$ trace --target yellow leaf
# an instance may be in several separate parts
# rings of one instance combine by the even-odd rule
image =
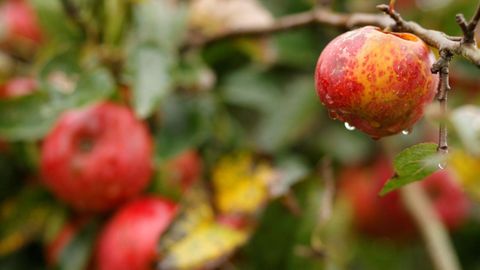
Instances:
[[[449,163],[454,172],[457,174],[458,178],[466,191],[468,193],[474,197],[475,199],[480,201],[480,157],[475,157],[462,151],[458,150],[451,153]]]
[[[274,171],[270,165],[266,163],[255,163],[252,156],[248,154],[240,154],[227,157],[220,161],[214,170],[213,175],[213,184],[215,192],[215,203],[220,213],[230,213],[253,214],[267,202],[269,195],[269,184],[274,178]]]
[[[233,229],[217,223],[206,223],[198,227],[187,236],[174,244],[167,252],[163,254],[162,259],[158,267],[163,270],[170,269],[197,269],[205,267],[207,265],[212,266],[221,261],[233,252],[237,248],[246,242],[248,236],[247,232]]]
[[[167,231],[160,241],[160,252],[167,250],[179,240],[185,237],[200,226],[214,222],[214,214],[209,202],[208,197],[202,186],[194,186],[184,195],[184,199],[181,203],[181,208],[174,221],[169,227]]]

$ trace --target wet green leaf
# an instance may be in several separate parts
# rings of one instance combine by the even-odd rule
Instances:
[[[392,191],[402,187],[410,183],[421,180],[434,172],[438,169],[438,163],[432,165],[429,161],[437,152],[437,145],[432,143],[420,143],[404,150],[396,156],[394,162],[395,174],[393,178],[389,179],[380,192],[380,195],[384,195]]]

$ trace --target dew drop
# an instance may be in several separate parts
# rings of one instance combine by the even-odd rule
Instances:
[[[355,127],[351,125],[347,122],[345,122],[345,124],[344,124],[346,129],[350,131],[356,130],[355,129]]]
[[[409,135],[410,133],[410,131],[408,130],[403,130],[402,133],[404,135]]]
[[[438,166],[439,169],[441,170],[445,169],[446,165],[445,163],[439,163]]]

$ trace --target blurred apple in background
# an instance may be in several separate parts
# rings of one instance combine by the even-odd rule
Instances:
[[[42,33],[35,12],[30,5],[28,1],[20,0],[6,0],[0,6],[0,43],[26,43],[37,44],[42,41]]]
[[[156,256],[157,245],[160,237],[170,224],[174,217],[176,212],[177,206],[173,203],[165,199],[153,197],[143,197],[127,204],[118,210],[117,212],[105,226],[99,237],[96,255],[96,265],[98,270],[109,270],[113,269],[118,270],[138,270],[151,269]]]
[[[30,77],[17,77],[9,80],[3,84],[0,85],[0,99],[7,99],[14,98],[22,96],[27,95],[37,90],[38,85],[36,80]]]
[[[67,111],[62,115],[44,141],[41,152],[41,167],[42,181],[48,189],[63,201],[80,211],[100,212],[110,210],[139,195],[150,182],[153,169],[151,160],[153,149],[152,139],[147,127],[141,120],[137,119],[132,111],[127,107],[108,102],[105,102],[79,109]]]
[[[401,240],[411,238],[416,232],[415,225],[410,215],[404,206],[399,191],[394,191],[380,198],[378,194],[386,181],[393,176],[394,172],[388,159],[380,157],[374,164],[368,167],[353,167],[347,168],[342,171],[339,179],[340,183],[340,195],[350,202],[353,212],[355,226],[358,230],[371,236]],[[459,227],[466,220],[469,210],[469,201],[454,178],[452,173],[446,170],[442,170],[433,174],[422,181],[422,186],[431,200],[437,213],[448,229],[453,230]]]

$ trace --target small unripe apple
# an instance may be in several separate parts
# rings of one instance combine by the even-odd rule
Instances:
[[[136,119],[132,111],[126,107],[107,102],[84,108],[70,111],[63,114],[43,143],[41,155],[41,173],[44,184],[58,197],[80,211],[89,211],[96,212],[108,210],[138,195],[148,184],[152,174],[152,165],[151,158],[153,149],[151,137],[144,123]]]
[[[153,264],[156,257],[157,245],[161,236],[173,219],[176,211],[176,204],[161,198],[147,197],[141,198],[129,203],[120,209],[106,225],[99,238],[95,257],[97,270],[146,270],[153,269]]]
[[[19,41],[22,42],[40,43],[42,40],[42,34],[35,12],[28,2],[24,0],[8,0],[0,5],[0,24],[1,30],[0,41],[12,42],[14,43]]]
[[[329,112],[331,117],[347,123],[376,139],[398,133],[404,130],[409,130],[423,115],[424,106],[432,100],[435,94],[438,76],[431,73],[430,69],[435,59],[429,47],[420,39],[413,34],[388,32],[369,26],[344,33],[333,40],[325,47],[318,60],[315,73],[315,83],[318,96]]]

